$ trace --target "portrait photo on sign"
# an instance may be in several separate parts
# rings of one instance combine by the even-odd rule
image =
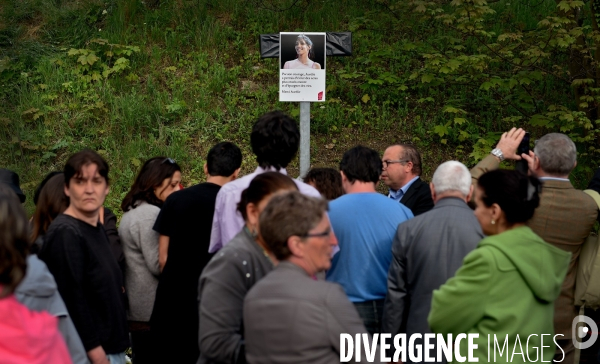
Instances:
[[[326,37],[325,33],[292,33],[290,34],[280,33],[280,65],[281,69],[325,69],[325,47]]]

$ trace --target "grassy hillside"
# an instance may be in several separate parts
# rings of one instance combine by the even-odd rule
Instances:
[[[144,160],[157,155],[169,156],[182,164],[184,184],[190,185],[203,180],[202,167],[207,150],[218,141],[229,140],[237,143],[244,152],[243,173],[250,171],[255,164],[248,143],[250,127],[259,115],[273,109],[280,109],[298,117],[298,104],[278,102],[278,67],[276,59],[260,59],[258,51],[258,34],[286,31],[352,31],[354,56],[327,59],[327,103],[312,103],[312,165],[337,167],[343,151],[359,143],[383,151],[386,145],[396,142],[415,142],[423,154],[426,180],[441,161],[456,158],[472,166],[479,154],[471,155],[473,144],[513,124],[499,121],[512,112],[502,107],[489,108],[488,95],[481,91],[481,99],[464,94],[472,103],[469,110],[474,127],[466,139],[452,129],[444,138],[435,129],[455,117],[443,112],[442,98],[461,97],[460,85],[434,92],[410,84],[411,69],[421,67],[422,57],[406,48],[406,42],[430,25],[413,22],[411,14],[393,14],[382,1],[212,0],[78,0],[7,0],[0,4],[0,164],[21,174],[23,187],[29,197],[27,207],[32,212],[31,192],[48,171],[61,169],[70,154],[84,147],[99,150],[111,164],[112,190],[106,204],[116,210]],[[554,2],[543,2],[536,9],[521,9],[522,5],[502,1],[497,4],[499,22],[491,21],[497,27],[535,27],[536,17],[552,11]],[[576,176],[576,183],[584,184],[590,168]],[[298,164],[295,160],[289,171],[296,177]],[[569,98],[569,88],[562,91]]]

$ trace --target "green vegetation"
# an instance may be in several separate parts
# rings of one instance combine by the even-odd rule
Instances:
[[[358,143],[380,150],[392,142],[414,142],[424,153],[425,178],[444,160],[457,159],[471,165],[489,151],[503,130],[520,125],[531,131],[533,140],[550,131],[568,132],[578,143],[581,159],[573,180],[581,188],[597,164],[598,107],[600,99],[597,71],[599,54],[594,45],[600,38],[593,10],[596,3],[566,0],[501,0],[488,4],[483,0],[368,0],[364,1],[256,0],[238,1],[230,0],[8,0],[0,4],[0,166],[19,172],[25,192],[29,195],[48,171],[61,169],[68,155],[86,146],[101,152],[111,164],[112,191],[106,204],[116,210],[144,160],[157,154],[172,157],[182,165],[185,186],[202,180],[203,159],[211,145],[224,139],[236,142],[244,151],[243,173],[255,166],[248,145],[250,127],[260,114],[278,108],[298,117],[298,104],[278,103],[278,67],[276,59],[259,59],[258,34],[286,31],[353,31],[353,57],[332,57],[327,60],[327,102],[312,105],[312,165],[336,167],[343,151]],[[289,170],[297,176],[297,162]]]

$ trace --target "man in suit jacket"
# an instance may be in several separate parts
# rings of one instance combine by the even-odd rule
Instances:
[[[539,205],[533,217],[527,224],[533,231],[549,243],[572,253],[567,275],[561,288],[561,293],[555,304],[554,326],[556,334],[565,335],[556,340],[562,349],[558,348],[555,360],[560,361],[565,353],[563,364],[568,364],[574,362],[574,347],[572,343],[572,323],[578,312],[574,305],[574,290],[580,251],[593,226],[598,214],[598,208],[593,199],[582,191],[575,189],[569,180],[569,175],[576,165],[576,146],[568,136],[558,133],[547,134],[538,140],[533,151],[519,156],[515,152],[525,133],[522,129],[513,128],[502,136],[496,148],[491,154],[474,167],[471,171],[474,182],[486,171],[498,168],[500,162],[505,159],[518,160],[522,158],[527,161],[530,172],[539,177],[544,183]]]
[[[388,147],[385,152],[382,159],[383,165],[383,170],[381,176],[381,180],[388,186],[389,190],[388,197],[403,204],[411,210],[414,216],[416,216],[432,209],[434,204],[430,192],[429,185],[420,179],[422,168],[421,156],[414,146],[406,144],[399,144]]]
[[[464,257],[475,248],[484,235],[477,219],[466,203],[472,193],[471,177],[468,170],[461,162],[449,161],[440,165],[434,173],[431,185],[431,193],[435,206],[432,210],[399,225],[392,247],[393,257],[388,276],[388,291],[384,307],[382,332],[389,333],[393,336],[399,333],[406,333],[408,337],[416,333],[423,334],[431,332],[428,325],[427,318],[431,307],[432,293],[453,276],[461,266]],[[436,357],[435,348],[429,356]]]

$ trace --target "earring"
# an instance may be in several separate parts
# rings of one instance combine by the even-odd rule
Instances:
[[[251,233],[252,238],[256,239],[256,238],[258,235],[257,229],[254,225],[250,231],[250,235]]]
[[[492,226],[493,225],[495,224],[495,220],[492,219],[491,222]]]

